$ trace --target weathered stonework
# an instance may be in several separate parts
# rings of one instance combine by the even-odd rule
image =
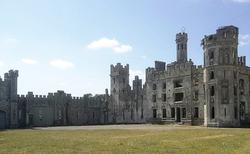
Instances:
[[[132,88],[129,84],[129,65],[124,66],[119,63],[116,65],[111,65],[110,72],[110,95],[105,89],[105,94],[93,96],[91,94],[87,94],[82,97],[74,97],[61,91],[54,93],[50,93],[46,96],[38,96],[29,91],[26,96],[22,95],[17,95],[17,85],[18,71],[11,70],[4,75],[4,80],[0,79],[0,129],[7,128],[20,128],[34,126],[51,126],[74,125],[137,123],[173,123],[195,125],[201,125],[219,127],[238,127],[250,125],[250,67],[246,66],[246,57],[238,57],[238,28],[233,26],[227,26],[218,28],[215,34],[205,36],[201,43],[204,51],[204,66],[195,66],[192,61],[187,59],[188,55],[187,49],[188,35],[184,32],[176,34],[176,40],[177,56],[176,61],[169,64],[159,61],[155,61],[155,67],[146,69],[146,81],[142,85],[142,80],[137,76],[134,77]]]

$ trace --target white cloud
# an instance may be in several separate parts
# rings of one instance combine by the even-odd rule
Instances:
[[[239,44],[240,46],[244,46],[250,44],[250,35],[246,34],[242,35],[241,33],[239,36]]]
[[[21,60],[22,62],[26,64],[33,65],[38,63],[36,60],[27,58],[25,58]]]
[[[50,63],[49,64],[53,67],[63,70],[71,69],[74,68],[74,64],[72,62],[64,60],[58,59],[50,61]]]
[[[115,39],[112,39],[106,38],[105,37],[100,39],[96,41],[91,42],[88,46],[87,44],[87,46],[88,49],[96,50],[101,49],[110,49],[116,53],[125,53],[129,52],[133,50],[132,46],[120,43],[120,42]]]

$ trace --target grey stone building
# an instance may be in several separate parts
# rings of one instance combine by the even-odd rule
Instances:
[[[176,61],[169,64],[159,61],[155,61],[155,66],[146,69],[146,80],[144,85],[137,75],[134,77],[132,88],[129,83],[129,65],[124,66],[119,63],[110,66],[110,95],[105,89],[105,94],[92,96],[91,94],[86,94],[82,97],[73,97],[63,91],[58,91],[54,93],[50,93],[46,96],[38,96],[29,91],[26,96],[22,95],[17,95],[17,85],[18,71],[11,70],[4,75],[4,80],[0,79],[0,129],[7,128],[18,128],[36,126],[88,125],[93,124],[163,123],[173,123],[195,125],[202,125],[216,127],[238,127],[250,125],[250,67],[246,66],[246,56],[238,57],[238,28],[233,26],[227,26],[218,28],[215,34],[209,35],[204,37],[201,42],[204,52],[204,66],[196,66],[190,58],[188,61],[188,52],[187,50],[188,34],[183,32],[176,35],[176,49],[177,56]]]

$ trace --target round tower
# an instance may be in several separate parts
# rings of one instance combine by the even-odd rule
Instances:
[[[210,126],[222,127],[223,126],[235,126],[239,125],[238,116],[234,116],[239,113],[237,113],[238,105],[237,96],[234,92],[237,85],[237,76],[238,54],[237,50],[238,42],[238,28],[233,26],[225,26],[217,29],[216,34],[209,35],[204,37],[202,43],[204,54],[204,79],[206,99],[205,116],[205,125]]]

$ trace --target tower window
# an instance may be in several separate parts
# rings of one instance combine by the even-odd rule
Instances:
[[[163,116],[161,117],[165,118],[167,117],[166,114],[166,109],[163,109],[162,111],[163,113],[162,114]]]
[[[156,90],[157,89],[157,85],[155,84],[153,84],[153,90]]]
[[[215,59],[214,58],[214,51],[211,51],[209,54],[209,60]]]
[[[211,80],[215,78],[214,75],[214,71],[211,71],[209,74],[209,79]]]
[[[155,102],[156,102],[156,95],[153,95],[152,97],[152,101]]]

